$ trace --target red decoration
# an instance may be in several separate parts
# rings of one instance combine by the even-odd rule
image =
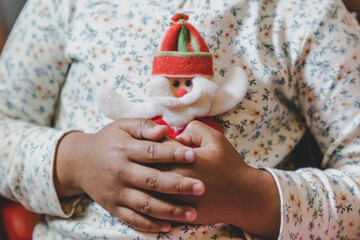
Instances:
[[[189,16],[185,14],[178,13],[173,16],[172,21],[174,21],[165,35],[157,53],[155,54],[153,64],[152,75],[169,76],[187,76],[191,77],[200,76],[211,78],[214,76],[213,63],[213,57],[208,46],[198,31],[190,24],[179,20],[184,19],[184,21],[188,20]]]
[[[200,56],[194,57],[164,56],[158,56],[154,58],[152,75],[173,76],[201,76],[208,77],[212,78],[214,76],[213,67],[213,58],[205,56],[199,57]]]
[[[178,43],[178,36],[180,31],[181,25],[182,24],[172,24],[171,26],[164,37],[162,42],[161,44],[160,51],[177,51]]]
[[[5,234],[5,240],[32,240],[32,233],[35,226],[38,220],[39,216],[35,214],[30,212],[21,205],[21,204],[9,201],[4,199],[0,199],[0,226],[1,230],[4,230],[3,234]]]
[[[190,17],[186,14],[183,14],[177,13],[170,19],[174,22],[178,22],[180,19],[184,19],[186,22],[189,18]]]
[[[157,124],[161,125],[165,125],[168,126],[168,137],[175,139],[176,136],[180,135],[183,131],[185,129],[183,129],[176,131],[172,128],[163,120],[161,116],[157,116],[157,117],[152,118],[152,122],[153,121]],[[203,117],[201,118],[197,118],[196,120],[200,121],[218,131],[221,133],[223,133],[215,119],[212,117]],[[198,146],[194,146],[192,147],[196,147]]]
[[[182,24],[178,23],[180,24],[175,23],[177,24],[172,24],[171,26],[164,37],[162,42],[161,44],[160,51],[178,51],[178,38],[180,30]],[[190,35],[195,38],[196,41],[200,48],[200,52],[210,52],[209,48],[200,34],[191,24],[185,22],[185,26],[189,32]],[[191,44],[190,42],[189,40],[189,44]]]
[[[197,30],[190,24],[186,23],[185,25],[191,36],[193,36],[198,44],[200,48],[200,52],[210,52],[210,50],[208,46],[203,38]]]

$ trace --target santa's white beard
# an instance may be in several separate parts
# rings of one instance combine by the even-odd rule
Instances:
[[[198,117],[206,116],[210,111],[213,100],[217,89],[217,85],[208,79],[203,77],[197,77],[193,78],[192,83],[193,85],[192,90],[182,97],[178,98],[173,96],[170,89],[169,82],[165,77],[157,77],[152,79],[147,89],[147,93],[152,99],[160,110],[160,114],[165,122],[169,125],[174,128],[180,129],[186,126],[189,122]]]
[[[183,128],[192,120],[198,117],[213,116],[226,112],[235,107],[243,98],[247,90],[248,84],[246,73],[240,68],[236,67],[227,73],[227,77],[223,79],[220,87],[209,79],[202,77],[196,77],[192,79],[193,86],[192,91],[180,98],[174,97],[171,92],[169,80],[164,77],[153,77],[147,85],[146,90],[150,100],[139,103],[130,102],[127,98],[124,98],[111,88],[105,85],[99,87],[96,91],[96,101],[103,114],[111,119],[130,118],[152,118],[158,116],[162,116],[163,120],[169,125],[174,128]]]

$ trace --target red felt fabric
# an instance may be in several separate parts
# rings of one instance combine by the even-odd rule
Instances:
[[[175,23],[177,24],[172,24],[171,26],[164,37],[164,38],[161,44],[160,51],[178,51],[178,40],[180,29],[182,25],[182,24],[178,23],[180,24]],[[200,34],[191,24],[185,22],[185,26],[189,32],[189,34],[193,36],[198,44],[200,49],[200,52],[210,52],[209,48]],[[189,49],[190,53],[194,51],[192,45],[191,47],[190,36],[188,39],[187,45]]]
[[[158,116],[151,119],[158,125],[164,125],[168,126],[168,137],[175,139],[176,136],[180,135],[183,131],[185,129],[183,129],[176,131],[169,126],[162,118],[161,116]],[[215,119],[212,117],[201,117],[203,118],[199,118],[195,119],[198,120],[213,128],[221,133],[223,133]]]
[[[171,76],[202,76],[211,78],[214,76],[213,65],[213,58],[208,56],[193,56],[189,57],[167,56],[155,56],[153,63],[152,75]]]
[[[209,48],[200,34],[190,23],[175,23],[172,24],[164,37],[159,49],[160,52],[171,52],[166,56],[154,56],[152,75],[171,76],[190,76],[188,77],[200,76],[212,78],[214,76],[213,67],[213,61],[212,56],[175,56],[178,51],[178,44],[181,27],[186,28],[188,32],[186,39],[181,39],[185,41],[181,46],[187,46],[187,51],[194,52],[194,50],[202,52],[210,53]],[[173,16],[172,20],[176,22],[181,19],[187,20],[189,16],[177,13]],[[192,38],[196,41],[191,42]]]
[[[190,38],[187,39],[187,44],[186,42],[189,52],[194,52],[194,50],[190,40]]]
[[[177,51],[178,41],[178,37],[181,26],[181,24],[172,24],[171,26],[164,37],[159,50],[162,51]]]
[[[207,45],[202,37],[199,33],[191,24],[187,23],[185,25],[187,29],[189,32],[189,34],[193,36],[198,44],[200,48],[200,52],[210,52],[208,45]]]
[[[184,19],[186,22],[189,18],[190,17],[186,14],[183,14],[184,17],[182,17],[180,13],[177,13],[170,19],[174,22],[176,22],[180,20],[180,19]]]

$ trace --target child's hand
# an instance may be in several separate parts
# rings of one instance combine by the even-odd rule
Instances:
[[[280,205],[279,194],[274,180],[270,173],[266,171],[253,168],[247,165],[244,161],[241,156],[224,135],[204,124],[198,121],[194,121],[189,124],[181,135],[175,139],[189,146],[194,144],[201,147],[195,149],[197,161],[190,165],[180,165],[168,164],[167,166],[172,172],[201,180],[205,185],[205,191],[203,195],[199,196],[164,196],[164,200],[170,198],[174,201],[186,202],[194,206],[198,213],[198,218],[192,223],[205,224],[218,223],[220,222],[229,223],[251,232],[265,236],[276,237],[279,231],[280,225]]]
[[[171,226],[169,222],[163,220],[188,222],[193,221],[197,215],[196,210],[192,207],[176,204],[156,198],[152,193],[180,194],[193,195],[201,195],[205,188],[201,181],[179,175],[180,174],[164,172],[145,166],[148,163],[189,163],[194,161],[196,157],[194,150],[166,137],[167,127],[156,125],[150,120],[140,119],[122,119],[109,124],[96,134],[72,133],[65,136],[59,143],[55,169],[55,183],[59,197],[71,196],[83,193],[87,193],[92,199],[121,220],[139,230],[154,232],[165,232],[170,230]]]

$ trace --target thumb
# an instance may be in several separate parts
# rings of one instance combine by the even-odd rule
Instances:
[[[207,147],[205,146],[211,145],[217,142],[216,138],[217,139],[224,136],[222,134],[209,126],[199,121],[195,120],[188,124],[184,130],[180,135],[176,137],[176,140],[185,145],[190,146],[194,145],[202,147]]]
[[[136,139],[144,139],[154,141],[158,141],[162,139],[167,136],[168,129],[167,127],[163,125],[159,125],[155,123],[151,120],[150,119],[138,118],[139,119],[123,118],[125,119],[120,119],[115,121],[111,124],[112,126],[120,129],[126,132]]]

